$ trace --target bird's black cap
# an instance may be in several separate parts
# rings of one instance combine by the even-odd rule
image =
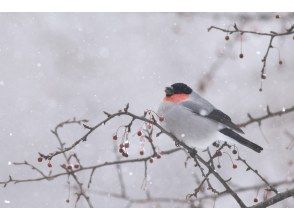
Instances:
[[[170,96],[174,94],[191,94],[193,90],[190,87],[183,83],[174,83],[176,84],[172,84],[170,87],[166,87],[165,91],[166,95],[166,96]]]

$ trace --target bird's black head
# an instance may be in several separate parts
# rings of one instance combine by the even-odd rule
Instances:
[[[183,83],[176,83],[170,86],[171,87],[166,87],[165,92],[167,97],[168,96],[172,96],[174,94],[191,94],[193,90],[190,87]]]

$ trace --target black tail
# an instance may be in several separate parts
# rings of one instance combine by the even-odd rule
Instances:
[[[244,138],[240,135],[233,131],[227,128],[225,128],[218,131],[225,135],[235,140],[239,143],[259,153],[263,150],[263,148],[252,142]]]

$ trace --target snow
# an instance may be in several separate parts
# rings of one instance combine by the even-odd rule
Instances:
[[[200,111],[200,115],[205,116],[209,113],[206,111],[207,110],[202,109]]]

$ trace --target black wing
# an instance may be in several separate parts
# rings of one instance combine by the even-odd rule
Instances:
[[[200,99],[201,100],[197,102],[195,101],[186,101],[181,103],[181,105],[188,109],[190,111],[198,115],[209,118],[210,119],[220,123],[227,127],[240,133],[244,134],[244,133],[237,125],[232,122],[230,117],[221,111],[217,109],[212,105],[208,102],[206,100]]]
[[[221,111],[216,109],[215,109],[209,113],[209,114],[204,117],[206,117],[223,124],[228,127],[240,133],[244,134],[244,133],[237,125],[232,122],[230,117]]]

